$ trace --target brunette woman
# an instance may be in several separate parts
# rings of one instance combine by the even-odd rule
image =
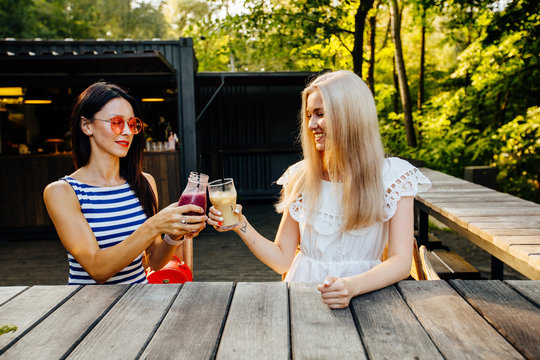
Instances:
[[[116,283],[126,284],[147,282],[143,265],[143,256],[152,269],[159,270],[168,262],[185,235],[194,236],[205,227],[206,217],[200,207],[193,205],[179,206],[172,204],[158,212],[157,192],[154,178],[149,174],[141,172],[144,141],[142,124],[136,100],[116,85],[99,82],[88,87],[78,98],[74,106],[71,121],[72,153],[76,169],[74,173],[50,184],[44,189],[44,201],[61,241],[67,252],[69,264],[69,284]],[[191,211],[199,212],[200,216],[183,215]]]

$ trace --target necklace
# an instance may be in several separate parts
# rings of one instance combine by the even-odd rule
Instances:
[[[98,180],[87,178],[78,179],[78,180],[86,184],[94,186],[103,187],[113,187],[120,186],[126,183],[125,179],[121,178],[117,181],[111,182],[103,180],[102,179]]]
[[[126,183],[126,180],[118,173],[114,175],[110,178],[110,180],[108,176],[101,176],[101,172],[95,169],[91,169],[84,167],[72,174],[72,178],[73,177],[82,182],[89,185],[101,187],[114,187],[122,185]]]
[[[98,184],[95,186],[106,187],[114,187],[119,186],[125,184],[125,180],[122,178],[120,181],[111,183],[103,181],[93,181],[90,183],[94,184]]]

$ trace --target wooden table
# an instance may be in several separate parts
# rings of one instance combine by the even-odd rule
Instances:
[[[427,242],[427,227],[428,215],[431,215],[493,256],[531,279],[540,280],[540,205],[526,200],[479,185],[427,168],[421,168],[422,173],[432,181],[433,187],[427,192],[418,194],[415,199],[415,205],[420,209],[419,232],[419,244]],[[502,278],[502,263],[493,262],[492,271],[496,278]]]
[[[11,324],[18,326],[17,332],[0,335],[0,359],[56,359],[60,358],[115,359],[149,358],[162,359],[377,359],[540,359],[540,281],[525,280],[503,281],[492,280],[412,281],[408,280],[372,293],[356,297],[348,309],[332,310],[323,305],[314,284],[269,282],[249,283],[199,283],[147,285],[0,287],[0,325]]]

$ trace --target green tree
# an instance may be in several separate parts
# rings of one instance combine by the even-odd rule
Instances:
[[[142,39],[166,37],[168,32],[168,25],[161,11],[161,6],[157,8],[148,3],[125,0],[27,0],[19,1],[3,0],[0,4],[1,9],[0,24],[0,36],[7,37],[24,38],[61,39],[65,38],[84,39],[106,38],[111,39],[121,39],[125,38]],[[15,16],[8,16],[8,14],[15,14]]]
[[[383,120],[382,128],[392,153],[406,154],[426,160],[428,166],[461,176],[464,166],[490,164],[499,167],[499,186],[504,190],[539,202],[538,183],[540,156],[538,152],[538,110],[540,95],[538,83],[540,67],[538,61],[540,17],[537,4],[530,1],[516,1],[504,9],[489,7],[484,3],[474,7],[468,6],[469,16],[464,18],[460,12],[447,11],[439,15],[443,20],[443,30],[454,35],[452,39],[445,39],[445,46],[452,43],[459,51],[457,62],[444,72],[437,91],[428,98],[421,114],[416,115],[422,136],[421,146],[417,149],[409,150],[404,146],[403,129],[395,126],[396,122],[391,117]]]
[[[365,19],[373,4],[373,0],[352,1],[308,0],[295,1],[289,0],[252,0],[244,2],[245,11],[238,14],[230,14],[216,22],[207,21],[214,33],[226,37],[235,61],[240,69],[291,70],[320,70],[326,68],[350,68],[362,75],[364,33]]]
[[[32,37],[33,31],[33,26],[34,22],[32,18],[32,10],[33,0],[0,0],[0,37],[24,38],[28,38]]]
[[[408,146],[412,147],[416,147],[417,143],[412,114],[412,107],[409,87],[402,47],[401,36],[401,12],[398,6],[397,0],[389,0],[392,20],[392,34],[395,50],[395,65],[399,87],[402,106],[404,115],[403,119],[407,142]]]

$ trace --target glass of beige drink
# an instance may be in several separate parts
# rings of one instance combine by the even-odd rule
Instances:
[[[208,184],[209,198],[214,207],[220,211],[224,220],[221,226],[222,229],[229,229],[237,225],[239,221],[238,216],[234,211],[236,207],[236,200],[237,194],[232,177],[213,181]]]

